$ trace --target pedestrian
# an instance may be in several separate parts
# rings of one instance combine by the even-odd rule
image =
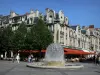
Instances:
[[[33,62],[33,55],[31,53],[31,62]]]
[[[95,63],[95,59],[96,59],[94,54],[92,61],[93,60],[94,65]]]
[[[19,53],[16,57],[17,62],[19,63],[20,59]]]
[[[31,60],[31,55],[29,55],[28,57],[28,61],[30,64]]]
[[[1,54],[1,60],[3,60],[3,54]]]
[[[16,56],[14,55],[12,58],[12,61],[14,64]]]
[[[99,65],[99,56],[97,54],[96,59],[96,65]]]
[[[100,55],[99,57],[99,66],[100,64]]]
[[[14,63],[14,55],[12,58],[12,62]]]

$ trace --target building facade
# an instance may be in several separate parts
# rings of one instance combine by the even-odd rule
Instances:
[[[5,27],[9,25],[10,25],[12,26],[12,30],[16,30],[18,27],[17,23],[18,24],[19,24],[23,22],[27,24],[28,27],[30,27],[30,25],[36,24],[36,23],[38,19],[38,18],[42,18],[44,21],[45,22],[48,24],[48,28],[53,34],[54,39],[54,43],[59,43],[63,46],[66,47],[79,49],[83,50],[92,51],[100,51],[100,29],[98,28],[94,28],[94,25],[91,25],[87,27],[83,26],[81,29],[80,25],[69,25],[69,22],[68,17],[65,17],[63,11],[61,10],[57,13],[53,10],[48,8],[47,7],[45,11],[46,13],[47,14],[43,15],[37,10],[35,11],[31,10],[30,13],[27,13],[23,15],[16,14],[16,13],[11,11],[10,14],[11,15],[4,16],[0,15],[0,27]]]

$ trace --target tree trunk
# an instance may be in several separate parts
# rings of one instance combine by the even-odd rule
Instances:
[[[5,59],[7,59],[7,51],[5,51]]]
[[[11,51],[11,57],[13,57],[13,51]]]
[[[36,60],[37,62],[40,61],[41,57],[41,50],[40,48],[38,54],[37,52],[37,56]]]

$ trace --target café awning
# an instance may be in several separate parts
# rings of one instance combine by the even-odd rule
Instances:
[[[64,54],[74,54],[79,55],[83,55],[96,54],[93,52],[87,52],[83,50],[80,50],[68,48],[64,48]],[[31,53],[36,53],[40,51],[38,50],[21,50],[18,52]],[[41,50],[41,52],[45,53],[47,51],[45,50]]]
[[[64,48],[64,54],[73,54],[80,55],[84,55],[95,54],[92,52],[86,52],[82,50],[72,49],[68,48]]]

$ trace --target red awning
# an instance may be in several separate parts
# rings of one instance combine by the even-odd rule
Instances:
[[[65,48],[64,51],[65,51],[64,54],[77,54],[75,55],[79,54],[77,55],[84,55],[93,54],[95,53],[89,52],[84,52],[83,50],[79,50],[75,49]]]
[[[22,52],[25,53],[23,52],[30,53],[36,53],[40,51],[37,50],[20,50],[17,52]]]
[[[46,50],[41,50],[41,52],[46,52]]]
[[[95,54],[92,52],[86,52],[82,50],[72,49],[68,48],[64,48],[64,54],[71,54],[82,55]],[[19,50],[19,52],[34,53],[40,52],[37,50]],[[45,53],[46,51],[47,50],[42,50],[40,51]]]

